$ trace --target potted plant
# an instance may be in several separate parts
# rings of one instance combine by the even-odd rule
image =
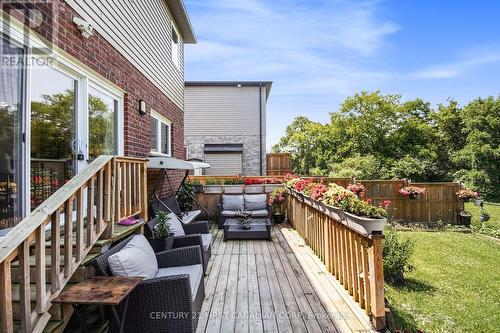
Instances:
[[[459,221],[460,225],[467,226],[465,227],[470,227],[472,218],[472,214],[469,212],[463,210],[459,212]]]
[[[404,196],[409,198],[411,200],[418,198],[418,196],[425,193],[425,188],[409,185],[404,187],[399,190],[399,193]]]
[[[271,193],[274,189],[278,188],[283,187],[283,182],[281,179],[275,178],[266,178],[265,181],[264,185],[264,189],[265,193]]]
[[[305,185],[301,192],[304,202],[310,206],[313,206],[313,201],[314,201],[311,196],[312,192],[312,189],[317,185],[319,185],[317,183],[309,182],[307,183],[305,183]]]
[[[194,186],[190,183],[187,182],[182,185],[181,189],[177,192],[176,197],[179,206],[180,212],[184,212],[192,210],[193,201],[193,197],[195,193],[195,191]]]
[[[207,178],[204,187],[204,192],[207,193],[222,193],[223,191],[223,189],[222,180],[217,178]]]
[[[365,196],[366,190],[365,186],[358,182],[356,182],[356,183],[348,185],[347,189],[355,194],[360,198],[362,198]]]
[[[325,213],[330,217],[335,220],[339,222],[344,219],[344,214],[340,206],[343,201],[352,198],[352,199],[356,198],[355,194],[341,186],[334,183],[331,183],[323,194],[322,199],[323,203],[326,205],[326,209]]]
[[[457,197],[465,202],[467,202],[478,199],[479,195],[479,193],[469,189],[462,189],[456,193]]]
[[[263,183],[262,179],[258,178],[246,178],[244,179],[245,189],[245,193],[254,194],[258,194],[263,193]]]
[[[349,227],[366,236],[375,233],[383,233],[383,230],[387,215],[387,205],[384,207],[376,207],[367,202],[356,197],[349,197],[348,199],[344,200],[340,203],[340,207],[344,212],[345,219]]]
[[[153,234],[153,238],[149,240],[151,246],[155,252],[155,253],[171,249],[174,241],[174,234],[169,231],[171,227],[169,222],[170,218],[167,213],[168,212],[163,211],[159,211],[156,216],[157,223],[154,227]]]
[[[228,179],[224,181],[224,193],[231,194],[239,194],[243,193],[244,189],[244,182],[242,178],[238,177],[239,178]]]
[[[322,212],[326,212],[326,205],[321,201],[328,188],[326,185],[322,184],[314,184],[316,185],[312,187],[311,192],[311,198],[313,201],[313,207]]]
[[[200,181],[197,179],[190,179],[188,183],[192,186],[195,192],[202,193],[204,190],[204,188]]]
[[[284,208],[283,208],[285,200],[285,189],[283,188],[277,188],[270,194],[268,203],[271,205],[272,209],[273,218],[274,222],[278,224],[283,223],[285,219]]]
[[[480,220],[482,222],[486,222],[490,220],[490,214],[485,211],[486,210],[481,209]]]

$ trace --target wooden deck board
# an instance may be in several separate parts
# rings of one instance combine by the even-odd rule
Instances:
[[[206,295],[199,320],[197,332],[353,332],[357,330],[371,330],[362,309],[352,309],[353,303],[339,296],[343,289],[327,271],[309,248],[303,245],[303,240],[295,234],[293,229],[273,227],[272,234],[272,241],[244,240],[223,242],[222,231],[217,229],[210,229],[214,236],[212,247],[212,257],[208,265],[205,283]]]

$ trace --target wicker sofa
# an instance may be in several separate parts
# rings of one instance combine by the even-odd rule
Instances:
[[[130,294],[124,327],[126,332],[195,332],[198,319],[205,293],[202,269],[202,258],[200,246],[191,246],[167,251],[155,254],[159,269],[156,277],[143,280],[137,288]],[[109,257],[124,249],[134,236],[133,235],[100,255],[93,261],[93,265],[98,275],[113,276],[108,260]],[[110,324],[110,332],[117,332],[119,328],[113,319]],[[122,314],[123,304],[118,307],[118,312]],[[156,314],[160,313],[160,316],[152,316],[151,313]],[[182,316],[168,314],[182,314]]]
[[[250,211],[252,214],[252,218],[270,218],[271,214],[271,209],[267,202],[267,194],[245,194],[231,195],[223,194],[220,202],[217,207],[217,211],[219,218],[219,228],[223,228],[226,219],[231,218],[235,218],[237,210],[241,210]]]

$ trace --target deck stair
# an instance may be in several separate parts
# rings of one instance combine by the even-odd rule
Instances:
[[[87,168],[74,177],[15,227],[3,238],[0,247],[0,332],[62,332],[70,320],[74,309],[69,305],[52,304],[51,301],[65,288],[94,274],[90,263],[98,254],[107,249],[114,243],[131,234],[143,232],[143,221],[147,220],[146,175],[146,160],[140,159],[103,155],[94,160]],[[94,331],[104,331],[106,326],[97,315],[89,315],[89,326]],[[119,226],[116,222],[131,216],[139,216],[141,222],[132,226]]]

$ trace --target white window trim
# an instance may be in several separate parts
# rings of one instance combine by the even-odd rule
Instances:
[[[152,151],[149,153],[153,156],[162,156],[171,157],[172,155],[172,121],[171,121],[165,117],[158,113],[153,110],[151,110],[151,118],[157,120],[160,124],[161,125],[162,123],[168,126],[168,149],[169,153],[167,154],[159,152],[161,151],[161,126],[158,126],[157,127],[157,148],[156,146],[157,151]]]
[[[174,45],[173,36],[171,36],[171,60],[179,71],[181,68],[180,60],[181,58],[181,44],[180,40],[181,38],[178,30],[174,22],[172,21],[171,20],[171,25],[173,30],[177,35],[177,42],[176,46],[177,50],[177,59],[174,59]]]
[[[85,164],[88,159],[88,128],[84,127],[88,118],[88,85],[99,86],[110,94],[115,97],[118,102],[117,127],[117,155],[124,155],[124,100],[125,90],[100,76],[87,66],[55,45],[48,45],[47,41],[40,37],[31,30],[28,34],[24,25],[16,19],[10,16],[7,21],[0,14],[0,24],[4,30],[8,29],[9,33],[8,37],[10,41],[26,48],[25,58],[30,65],[29,59],[32,55],[32,49],[45,47],[51,49],[51,54],[45,54],[55,60],[50,66],[78,82],[78,96],[77,105],[78,109],[77,120],[78,130],[87,135],[86,145],[83,149],[85,157]],[[21,209],[23,218],[28,215],[31,210],[30,190],[31,186],[31,164],[29,163],[31,156],[31,69],[29,64],[23,81],[23,102],[25,142],[22,147],[22,155],[25,162],[23,169],[19,171],[25,180],[23,184],[23,201]],[[77,172],[81,171],[86,165],[77,162]]]

